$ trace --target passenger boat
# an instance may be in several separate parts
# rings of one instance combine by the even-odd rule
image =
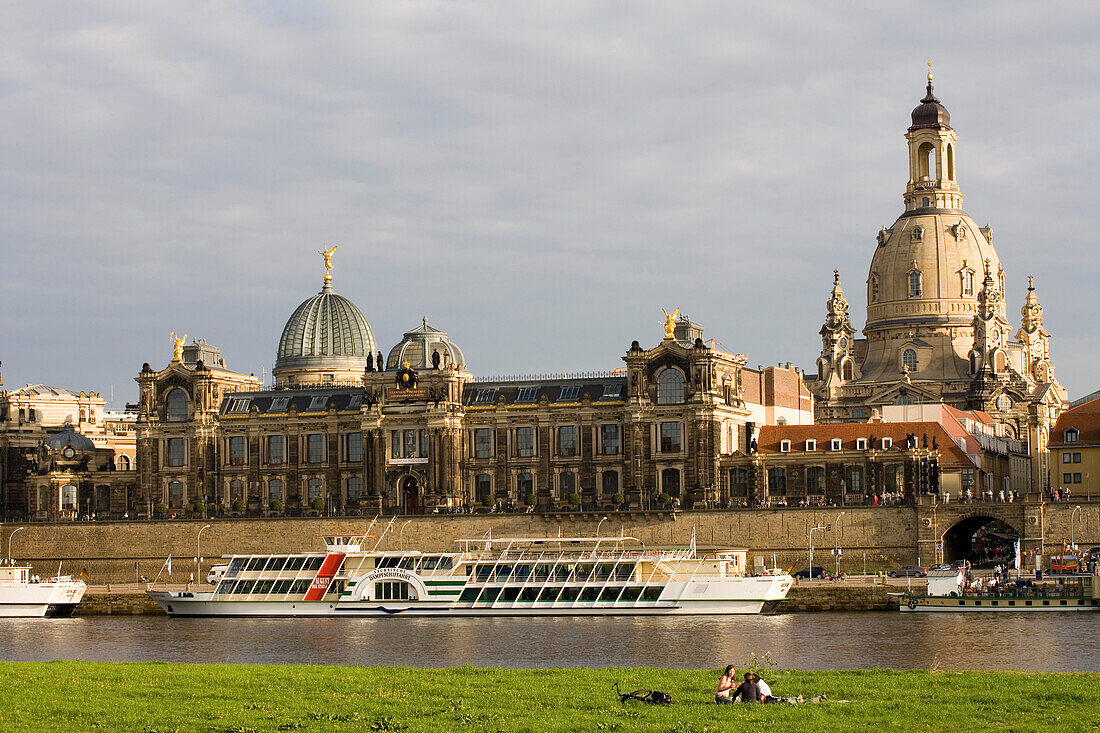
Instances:
[[[42,580],[32,579],[30,566],[0,565],[0,617],[70,617],[86,592],[86,585],[83,580],[62,576]]]
[[[228,566],[213,591],[146,591],[171,616],[379,617],[392,615],[425,616],[528,616],[730,614],[755,614],[784,600],[793,582],[789,574],[779,571],[757,576],[745,575],[746,550],[726,550],[699,555],[693,546],[686,549],[648,549],[633,537],[519,537],[458,540],[462,550],[442,553],[394,550],[365,549],[369,535],[323,535],[326,553],[228,556]]]
[[[1100,579],[1091,575],[1057,575],[1038,580],[1030,580],[1023,584],[1007,583],[996,588],[964,589],[957,573],[929,571],[928,592],[923,594],[911,593],[899,594],[899,610],[903,612],[1065,612],[1100,611]]]

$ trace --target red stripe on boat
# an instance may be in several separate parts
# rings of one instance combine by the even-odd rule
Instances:
[[[345,558],[345,554],[329,554],[325,559],[303,600],[308,601],[318,601],[322,599]]]

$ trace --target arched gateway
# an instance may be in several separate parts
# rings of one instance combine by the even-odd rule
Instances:
[[[984,564],[1013,563],[1015,556],[1015,545],[1021,536],[1019,531],[1003,520],[984,514],[978,514],[960,519],[942,534],[942,562],[951,562],[966,560],[977,566]]]

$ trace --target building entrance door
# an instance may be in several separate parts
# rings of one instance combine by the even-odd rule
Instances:
[[[406,514],[417,514],[420,512],[418,483],[416,477],[408,477],[403,480],[402,489],[402,497],[404,508]]]

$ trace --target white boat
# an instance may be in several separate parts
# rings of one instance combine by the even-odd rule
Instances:
[[[1100,611],[1100,578],[1088,575],[1056,575],[1033,581],[1027,580],[1005,583],[993,588],[967,588],[961,571],[929,571],[927,593],[899,593],[899,611],[924,613],[933,612],[1079,612]]]
[[[754,577],[745,573],[746,550],[730,550],[699,554],[693,549],[649,549],[632,537],[526,537],[459,540],[461,551],[442,553],[392,550],[363,549],[370,535],[324,535],[326,553],[228,556],[228,567],[212,591],[146,591],[170,616],[373,617],[394,615],[421,616],[518,616],[756,614],[784,600],[794,580],[781,570]]]
[[[70,617],[86,592],[85,581],[64,576],[42,580],[32,579],[30,566],[0,565],[0,617]]]

